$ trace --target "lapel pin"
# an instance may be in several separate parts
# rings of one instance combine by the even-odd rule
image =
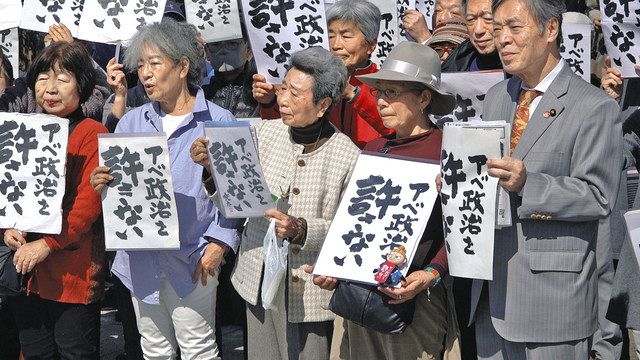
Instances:
[[[552,117],[556,115],[556,110],[552,108],[549,112],[550,116],[552,116]]]
[[[550,113],[551,112],[547,111],[543,113],[543,117],[545,118],[548,118],[550,115]]]

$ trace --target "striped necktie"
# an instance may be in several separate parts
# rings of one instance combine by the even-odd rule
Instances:
[[[510,149],[512,154],[515,148],[520,140],[529,120],[530,116],[529,108],[534,99],[541,93],[536,90],[525,90],[522,94],[515,113],[515,117],[512,125],[511,144]]]

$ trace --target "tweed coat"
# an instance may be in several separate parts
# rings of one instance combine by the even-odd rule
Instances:
[[[495,239],[493,281],[488,281],[488,290],[491,320],[498,334],[505,339],[514,342],[542,342],[555,343],[587,338],[593,334],[597,326],[597,300],[595,251],[598,222],[610,213],[617,193],[622,166],[622,131],[619,121],[619,108],[616,102],[602,91],[581,79],[565,64],[542,97],[527,126],[512,156],[523,161],[527,170],[527,178],[523,189],[518,193],[510,193],[513,226],[496,231]],[[489,90],[484,101],[484,121],[513,119],[521,88],[521,81],[517,76],[496,85]],[[475,280],[472,291],[472,320],[479,299],[483,282]]]
[[[279,196],[288,191],[290,208],[287,214],[305,219],[307,223],[307,235],[304,246],[290,245],[288,256],[288,272],[286,278],[288,289],[287,305],[288,309],[288,321],[294,323],[332,320],[336,316],[327,308],[332,292],[324,290],[313,284],[312,275],[305,273],[303,269],[305,264],[314,264],[324,241],[329,226],[336,212],[343,192],[346,188],[360,151],[347,136],[337,131],[321,146],[312,152],[303,155],[303,145],[294,143],[290,135],[288,126],[279,120],[263,120],[256,128],[259,157],[268,187],[273,194]],[[232,283],[238,292],[248,303],[256,305],[259,300],[264,260],[263,249],[263,240],[270,222],[262,217],[249,219],[243,233],[237,261],[232,274]]]

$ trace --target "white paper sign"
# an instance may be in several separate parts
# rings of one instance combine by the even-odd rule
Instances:
[[[628,233],[629,233],[631,241],[635,256],[639,266],[640,266],[640,210],[632,210],[625,213],[624,216]]]
[[[374,4],[379,8],[382,17],[377,41],[378,40],[376,48],[371,56],[371,61],[375,63],[379,66],[383,63],[389,53],[399,41],[400,38],[399,33],[399,23],[398,18],[397,5],[395,1],[387,0],[370,0],[370,2]]]
[[[412,39],[410,35],[406,32],[402,24],[402,19],[405,10],[410,9],[415,9],[416,5],[416,0],[397,0],[397,6],[398,22],[400,33],[399,33],[401,37],[405,37],[408,41]]]
[[[562,57],[575,73],[589,83],[591,80],[591,32],[592,26],[590,22],[586,24],[582,23],[577,24],[563,21],[562,26],[562,44],[560,48],[560,52]],[[586,20],[590,19],[585,16]]]
[[[83,0],[24,0],[22,15],[20,22],[20,28],[32,30],[47,33],[50,26],[59,23],[65,24],[75,38],[78,33],[78,28],[83,10]]]
[[[435,10],[435,0],[416,0],[416,9],[424,15],[427,25],[430,30],[434,30],[432,28],[433,18]]]
[[[222,207],[221,210],[226,218],[260,217],[264,215],[265,210],[276,207],[271,197],[271,193],[264,177],[249,123],[244,124],[234,121],[233,123],[225,124],[219,121],[205,127],[205,134],[209,140],[208,155],[213,168],[213,177]]]
[[[14,77],[17,77],[19,70],[19,43],[18,28],[17,27],[13,28],[0,30],[0,51],[6,55],[12,66]]]
[[[115,43],[119,41],[127,41],[144,25],[161,21],[165,6],[166,0],[84,0],[84,8],[79,26],[78,34],[78,38],[85,40],[102,43]]]
[[[602,27],[607,53],[611,56],[612,62],[612,66],[620,68],[622,77],[639,77],[633,66],[640,63],[640,1],[618,0],[600,0],[600,7],[602,10]]]
[[[482,119],[483,101],[487,91],[493,86],[504,79],[504,73],[500,70],[496,71],[454,73],[441,73],[441,89],[446,92],[456,96],[456,107],[451,114],[444,116],[440,116],[430,115],[431,121],[441,128],[448,122],[465,122]]]
[[[441,198],[443,210],[443,224],[450,274],[454,276],[478,279],[493,280],[493,259],[498,178],[488,176],[486,163],[487,159],[500,157],[501,129],[488,129],[468,128],[450,125],[444,125],[441,162],[442,170],[442,181]]]
[[[328,49],[328,33],[326,22],[324,1],[318,0],[265,0],[261,1],[253,0],[242,0],[243,14],[258,72],[264,75],[268,83],[280,84],[287,70],[289,60],[292,54],[298,51],[311,46],[321,46]]]
[[[18,15],[22,13],[22,4],[21,0],[3,0],[0,4],[0,14],[5,14],[5,16],[0,17],[0,30],[19,27],[20,22],[20,16]]]
[[[437,195],[435,180],[440,171],[437,164],[362,154],[357,162],[336,214],[332,222],[315,266],[315,273],[375,285],[374,273],[385,262],[387,253],[403,244],[406,250],[407,264],[411,263],[432,211]],[[400,270],[406,275],[409,265]]]
[[[110,173],[114,178],[102,192],[102,204],[105,232],[105,242],[107,250],[125,249],[129,250],[172,249],[179,249],[179,229],[178,218],[170,168],[166,135],[162,133],[144,134],[98,134],[100,159],[99,164],[110,168]]]
[[[0,185],[0,228],[15,228],[23,231],[50,234],[60,234],[62,226],[62,202],[65,191],[66,153],[68,134],[68,120],[49,115],[34,114],[0,113]]]
[[[205,42],[216,42],[234,39],[242,38],[239,9],[237,0],[185,0],[185,6],[186,18],[188,22],[196,26],[200,32]]]

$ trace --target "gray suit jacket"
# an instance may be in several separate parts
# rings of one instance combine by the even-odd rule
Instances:
[[[489,303],[493,325],[500,336],[512,342],[560,342],[586,338],[592,335],[597,326],[597,302],[595,250],[598,220],[608,215],[615,199],[622,167],[622,131],[618,122],[619,108],[616,102],[602,91],[582,80],[565,65],[542,98],[531,118],[512,156],[524,161],[527,171],[527,179],[521,193],[511,193],[512,219],[514,226],[496,231],[495,242],[493,280],[488,282]],[[497,84],[489,90],[484,101],[484,121],[513,120],[521,88],[521,81],[517,76]],[[480,296],[483,282],[475,280],[472,291],[472,321]]]

